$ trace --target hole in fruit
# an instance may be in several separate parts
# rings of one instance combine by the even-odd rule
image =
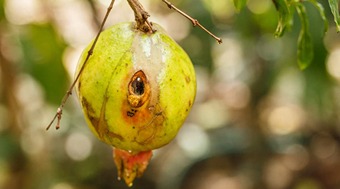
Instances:
[[[137,108],[145,104],[150,97],[150,91],[151,93],[150,85],[145,74],[142,70],[139,70],[133,75],[129,83],[128,90],[129,91],[128,100],[129,103],[132,107]]]
[[[132,82],[132,86],[134,94],[139,95],[143,95],[144,93],[144,84],[143,80],[139,77],[138,77]]]

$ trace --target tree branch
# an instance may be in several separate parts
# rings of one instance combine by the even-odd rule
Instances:
[[[173,5],[173,4],[166,0],[162,0],[166,5],[167,3],[167,5],[169,9],[173,9],[191,21],[194,27],[197,26],[199,27],[206,32],[211,36],[220,44],[222,43],[222,39],[216,36],[202,25],[200,24],[198,20],[193,18],[184,12]]]

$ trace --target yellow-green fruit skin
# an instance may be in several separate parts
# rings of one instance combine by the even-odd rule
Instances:
[[[169,37],[159,25],[155,24],[153,26],[157,31],[151,35],[136,30],[132,22],[116,24],[102,32],[92,54],[86,64],[76,84],[77,94],[87,122],[92,132],[102,141],[117,148],[134,152],[152,150],[160,147],[170,142],[176,135],[189,113],[194,101],[196,93],[196,80],[193,66],[187,54],[174,40]],[[92,43],[84,51],[78,63],[76,76],[80,71]],[[143,84],[138,85],[140,90],[136,90],[136,82],[133,78],[138,72],[145,76]],[[137,106],[136,102],[141,102]]]

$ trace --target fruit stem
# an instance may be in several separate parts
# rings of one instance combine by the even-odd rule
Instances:
[[[127,0],[130,6],[134,12],[136,24],[136,28],[141,31],[145,33],[155,33],[153,32],[157,31],[152,28],[152,23],[147,20],[150,16],[148,12],[146,11],[145,10],[142,5],[138,0]]]

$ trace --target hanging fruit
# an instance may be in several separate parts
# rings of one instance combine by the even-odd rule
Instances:
[[[130,22],[115,25],[103,31],[97,42],[95,51],[84,66],[76,85],[78,97],[88,124],[92,132],[102,141],[114,147],[114,160],[118,168],[119,177],[123,178],[130,187],[136,176],[142,175],[151,156],[151,151],[167,144],[174,138],[188,115],[194,101],[196,92],[196,80],[193,66],[187,54],[174,40],[169,37],[159,25],[153,24],[154,32],[144,32],[137,29],[135,23]],[[76,76],[81,69],[92,43],[84,51],[78,64]]]

